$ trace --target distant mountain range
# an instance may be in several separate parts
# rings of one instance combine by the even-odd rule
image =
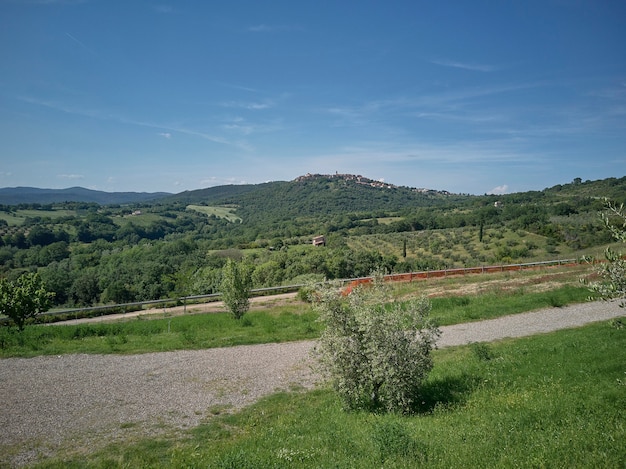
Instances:
[[[167,202],[173,201],[191,203],[205,203],[229,201],[233,203],[239,203],[242,197],[251,201],[258,201],[258,198],[272,197],[278,195],[283,197],[291,195],[283,192],[305,187],[319,194],[319,189],[330,188],[329,183],[334,187],[388,190],[424,195],[450,195],[449,192],[401,187],[367,178],[359,175],[345,174],[324,175],[320,174],[307,174],[292,181],[276,181],[258,184],[227,185],[182,192],[176,194],[161,192],[154,193],[136,192],[105,192],[76,187],[64,189],[44,189],[29,187],[0,188],[0,205],[36,204],[44,204],[68,202],[91,202],[103,205],[136,203],[141,202],[151,202],[163,199]],[[277,189],[282,193],[276,194]]]
[[[28,187],[13,187],[11,188],[0,188],[0,205],[8,205],[31,204],[36,203],[41,204],[45,204],[65,202],[85,202],[96,203],[101,205],[122,204],[153,201],[170,196],[173,194],[162,192],[153,193],[139,192],[108,192],[92,190],[79,187],[75,187],[64,189],[44,189]]]
[[[290,181],[276,181],[257,184],[226,185],[176,193],[157,192],[153,193],[139,192],[105,192],[76,187],[64,189],[43,189],[27,187],[0,188],[0,205],[43,204],[70,202],[83,202],[107,205],[157,202],[161,203],[215,205],[229,205],[236,206],[249,217],[275,212],[287,218],[321,213],[399,209],[408,206],[429,206],[466,200],[476,196],[454,194],[444,190],[405,187],[370,179],[359,175],[345,174],[307,174]],[[579,177],[570,183],[561,184],[543,190],[528,192],[535,194],[541,193],[546,196],[607,197],[616,201],[624,200],[626,177],[582,182]],[[513,193],[500,198],[514,197]]]

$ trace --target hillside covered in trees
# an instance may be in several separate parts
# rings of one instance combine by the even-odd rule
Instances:
[[[0,206],[0,275],[13,279],[24,272],[39,272],[50,290],[54,291],[56,306],[82,306],[176,297],[217,292],[223,265],[230,258],[250,263],[255,288],[302,282],[307,279],[343,278],[367,275],[377,266],[393,272],[577,257],[594,249],[598,250],[612,240],[598,217],[605,197],[618,203],[626,203],[626,177],[584,182],[580,179],[540,191],[500,195],[471,196],[440,191],[399,187],[357,175],[306,175],[294,180],[251,185],[222,186],[172,195],[163,194],[155,200],[126,203],[64,202],[7,204]],[[315,235],[325,235],[326,246],[312,246],[311,241]]]

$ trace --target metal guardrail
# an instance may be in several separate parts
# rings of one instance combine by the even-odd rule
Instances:
[[[76,317],[90,313],[101,313],[100,316],[122,312],[134,312],[145,308],[143,306],[160,305],[166,307],[171,304],[177,306],[204,303],[220,299],[221,293],[215,293],[213,294],[197,295],[175,298],[171,298],[105,305],[57,310],[53,310],[41,313],[41,316],[53,316],[66,315],[70,316],[75,315]],[[268,293],[275,292],[281,292],[296,291],[307,284],[300,284],[294,285],[254,289],[250,291],[252,297],[263,296]],[[197,301],[199,300],[209,300],[207,301]]]
[[[562,259],[557,260],[515,264],[432,270],[385,275],[384,279],[388,281],[408,281],[468,274],[480,274],[522,270],[542,267],[571,265],[580,263],[580,259]],[[44,312],[41,316],[73,315],[77,316],[92,313],[100,313],[100,315],[114,314],[116,312],[130,312],[140,310],[145,306],[174,304],[179,305],[196,304],[202,300],[212,301],[220,299],[221,293],[199,295],[118,304],[66,309]],[[295,284],[291,285],[254,289],[250,292],[252,297],[263,296],[269,293],[290,292],[297,291],[308,284]],[[340,279],[339,282],[345,285],[351,284],[365,283],[372,280],[371,276],[358,278]]]

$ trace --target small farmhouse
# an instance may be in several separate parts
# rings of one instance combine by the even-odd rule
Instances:
[[[325,237],[322,235],[317,236],[313,237],[312,244],[315,246],[325,245]]]

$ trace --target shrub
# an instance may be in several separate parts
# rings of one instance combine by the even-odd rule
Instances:
[[[412,412],[419,396],[420,387],[433,365],[431,354],[440,331],[428,317],[431,304],[425,299],[415,299],[402,303],[390,300],[389,292],[382,280],[382,275],[376,275],[373,284],[357,287],[347,298],[342,296],[337,284],[328,284],[317,292],[315,304],[320,314],[320,319],[325,325],[316,351],[322,371],[328,376],[347,409],[381,410],[406,413]]]
[[[48,309],[54,294],[47,291],[45,285],[38,273],[28,273],[20,276],[14,281],[10,281],[6,279],[0,279],[0,315],[4,315],[10,318],[20,331],[24,330],[27,320],[35,318]]]
[[[600,265],[598,272],[603,280],[590,284],[590,289],[601,296],[604,299],[621,299],[621,306],[626,306],[626,260],[623,253],[607,248],[605,255],[607,262]],[[615,240],[626,243],[626,213],[623,203],[619,206],[606,200],[606,211],[602,214],[602,218],[607,228],[609,229]]]
[[[245,264],[228,259],[222,270],[221,292],[223,301],[235,319],[241,319],[249,308],[249,297],[251,285],[251,275],[250,268]]]
[[[302,287],[300,287],[297,293],[297,299],[308,303],[312,301],[313,300],[316,289],[315,285],[309,284],[311,285],[306,285]]]

